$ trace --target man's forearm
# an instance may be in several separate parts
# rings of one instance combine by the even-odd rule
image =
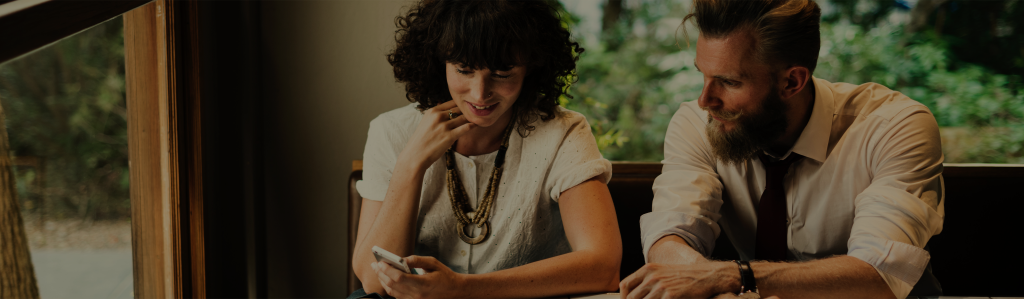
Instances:
[[[675,264],[694,264],[708,261],[705,257],[694,249],[683,239],[676,235],[668,235],[660,239],[653,244],[648,254],[648,263]]]
[[[788,263],[784,262],[765,262],[761,261],[751,262],[751,268],[754,272],[758,290],[762,297],[775,296],[786,298],[890,298],[895,297],[888,285],[872,266],[854,257],[847,255],[813,261]],[[652,247],[648,255],[650,263],[690,265],[709,261],[699,253],[690,247],[686,241],[676,235],[669,235],[658,240]]]
[[[762,297],[777,296],[784,298],[896,298],[887,284],[873,267],[860,259],[849,256],[838,256],[825,259],[803,262],[792,263],[778,262],[751,262],[751,268],[754,273],[759,293]]]

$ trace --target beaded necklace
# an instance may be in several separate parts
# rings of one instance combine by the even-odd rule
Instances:
[[[464,187],[462,183],[455,164],[454,152],[457,142],[446,151],[447,187],[453,211],[459,223],[456,228],[461,239],[465,242],[472,245],[479,244],[486,240],[489,232],[489,220],[497,190],[502,174],[504,161],[514,121],[513,119],[504,131],[504,140],[499,148],[490,179],[483,199],[477,209],[473,211]],[[481,228],[480,234],[475,237],[468,236],[465,229],[474,223]]]

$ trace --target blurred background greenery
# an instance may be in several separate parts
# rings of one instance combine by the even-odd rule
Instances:
[[[1024,0],[959,1],[953,0],[830,0],[817,2],[822,6],[822,44],[815,76],[831,81],[854,83],[877,82],[905,94],[929,107],[940,124],[946,163],[1024,163],[1024,33]],[[681,20],[689,10],[690,0],[561,0],[568,13],[564,18],[586,50],[579,62],[579,81],[570,92],[575,99],[563,99],[564,106],[587,115],[605,157],[612,160],[658,161],[662,159],[664,135],[672,115],[682,102],[695,100],[700,94],[703,78],[692,68],[696,30],[688,24],[690,48],[682,33]]]
[[[16,181],[23,214],[30,218],[41,216],[52,219],[123,220],[130,217],[127,129],[124,76],[125,72],[122,21],[118,17],[31,53],[0,65],[0,102],[3,106],[15,167]]]

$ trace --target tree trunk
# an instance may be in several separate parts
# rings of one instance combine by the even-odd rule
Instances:
[[[623,5],[622,0],[608,0],[605,4],[603,8],[602,31],[607,32],[613,28],[619,20],[621,14],[623,10]]]
[[[905,27],[905,31],[908,33],[914,33],[923,30],[927,24],[928,18],[932,12],[950,0],[919,0],[912,9],[910,14],[911,16],[910,22]]]
[[[21,215],[12,169],[8,138],[2,105],[0,105],[0,298],[39,298],[39,294],[34,270],[30,256],[28,243]]]

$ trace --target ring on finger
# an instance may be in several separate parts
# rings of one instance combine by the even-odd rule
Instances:
[[[448,111],[448,114],[450,121],[459,115],[458,113],[454,113],[450,108]]]

